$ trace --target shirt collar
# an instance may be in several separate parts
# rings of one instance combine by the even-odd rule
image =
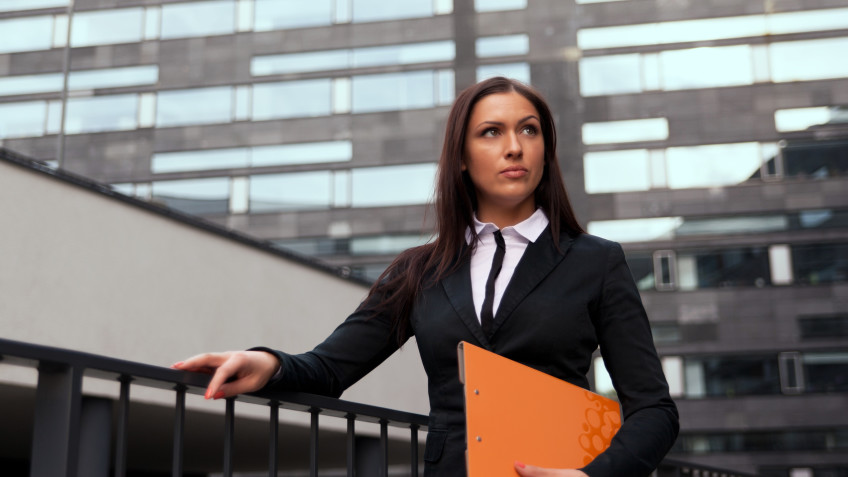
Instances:
[[[535,212],[529,217],[523,221],[513,226],[507,227],[504,229],[512,229],[520,235],[530,242],[535,242],[549,224],[549,220],[544,212],[541,208],[537,208]],[[478,220],[475,212],[473,219],[473,225],[478,236],[484,233],[491,232],[498,230],[497,226],[492,223],[484,223]],[[472,237],[470,227],[466,232],[466,242],[470,244]]]

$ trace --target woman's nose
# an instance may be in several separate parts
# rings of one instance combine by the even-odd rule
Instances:
[[[520,141],[518,135],[514,133],[509,134],[505,135],[505,142],[506,140],[505,149],[506,147],[505,153],[506,157],[511,158],[516,158],[521,157],[522,153],[522,146]]]

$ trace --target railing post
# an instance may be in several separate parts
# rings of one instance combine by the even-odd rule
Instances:
[[[381,468],[379,476],[383,477],[388,477],[388,430],[387,432],[388,422],[384,419],[380,419],[380,466]]]
[[[319,414],[322,410],[315,408],[310,409],[311,416],[310,439],[310,477],[318,477],[318,460],[319,426]]]
[[[411,449],[411,477],[418,477],[418,432],[419,426],[415,424],[410,425],[411,431],[410,441]]]
[[[112,402],[110,399],[91,397],[83,397],[81,414],[78,471],[78,477],[108,477],[110,465],[111,445]]]
[[[234,406],[235,398],[227,398],[226,401],[225,420],[224,439],[224,460],[223,477],[232,477],[233,471],[233,458],[234,436]]]
[[[355,424],[356,416],[353,414],[348,414],[347,417],[347,477],[355,477],[355,469],[356,461],[355,457],[356,447],[355,443],[356,439],[355,434]]]
[[[278,456],[279,434],[279,404],[276,400],[269,403],[270,410],[269,427],[269,477],[277,477],[278,473]]]
[[[126,469],[128,434],[129,408],[130,383],[133,379],[128,376],[121,376],[119,380],[121,384],[117,415],[118,417],[116,432],[115,457],[114,469],[114,477],[125,477]]]
[[[39,367],[39,372],[35,403],[30,473],[30,477],[76,477],[77,473],[79,444],[79,431],[81,408],[82,369],[72,366],[53,365],[42,363]]]
[[[179,385],[175,388],[176,392],[176,397],[174,421],[172,469],[172,477],[182,477],[183,469],[183,445],[185,414],[185,402],[186,386]]]

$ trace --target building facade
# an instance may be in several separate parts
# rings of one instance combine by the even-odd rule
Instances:
[[[123,192],[180,209],[373,279],[401,249],[428,241],[433,216],[427,212],[447,112],[456,92],[480,79],[500,74],[532,83],[549,101],[558,121],[559,157],[572,202],[589,232],[622,242],[652,321],[655,339],[683,417],[675,457],[717,466],[790,477],[848,476],[848,295],[848,61],[848,4],[843,0],[616,0],[410,0],[399,2],[368,0],[223,0],[201,1],[123,0],[0,0],[0,140],[4,147],[109,184]],[[595,388],[611,392],[599,365]]]

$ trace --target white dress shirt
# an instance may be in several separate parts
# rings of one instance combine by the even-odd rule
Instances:
[[[502,268],[495,282],[494,292],[493,315],[497,314],[498,307],[514,271],[530,242],[535,242],[548,225],[549,221],[542,209],[538,209],[530,217],[515,225],[506,227],[501,230],[505,245],[505,253]],[[474,220],[474,226],[478,236],[478,241],[472,254],[470,263],[473,300],[478,320],[480,320],[482,305],[485,298],[485,287],[490,271],[496,247],[493,233],[498,229],[494,223],[483,223],[478,220],[475,213]],[[470,229],[466,231],[466,241],[470,244],[472,236]]]

